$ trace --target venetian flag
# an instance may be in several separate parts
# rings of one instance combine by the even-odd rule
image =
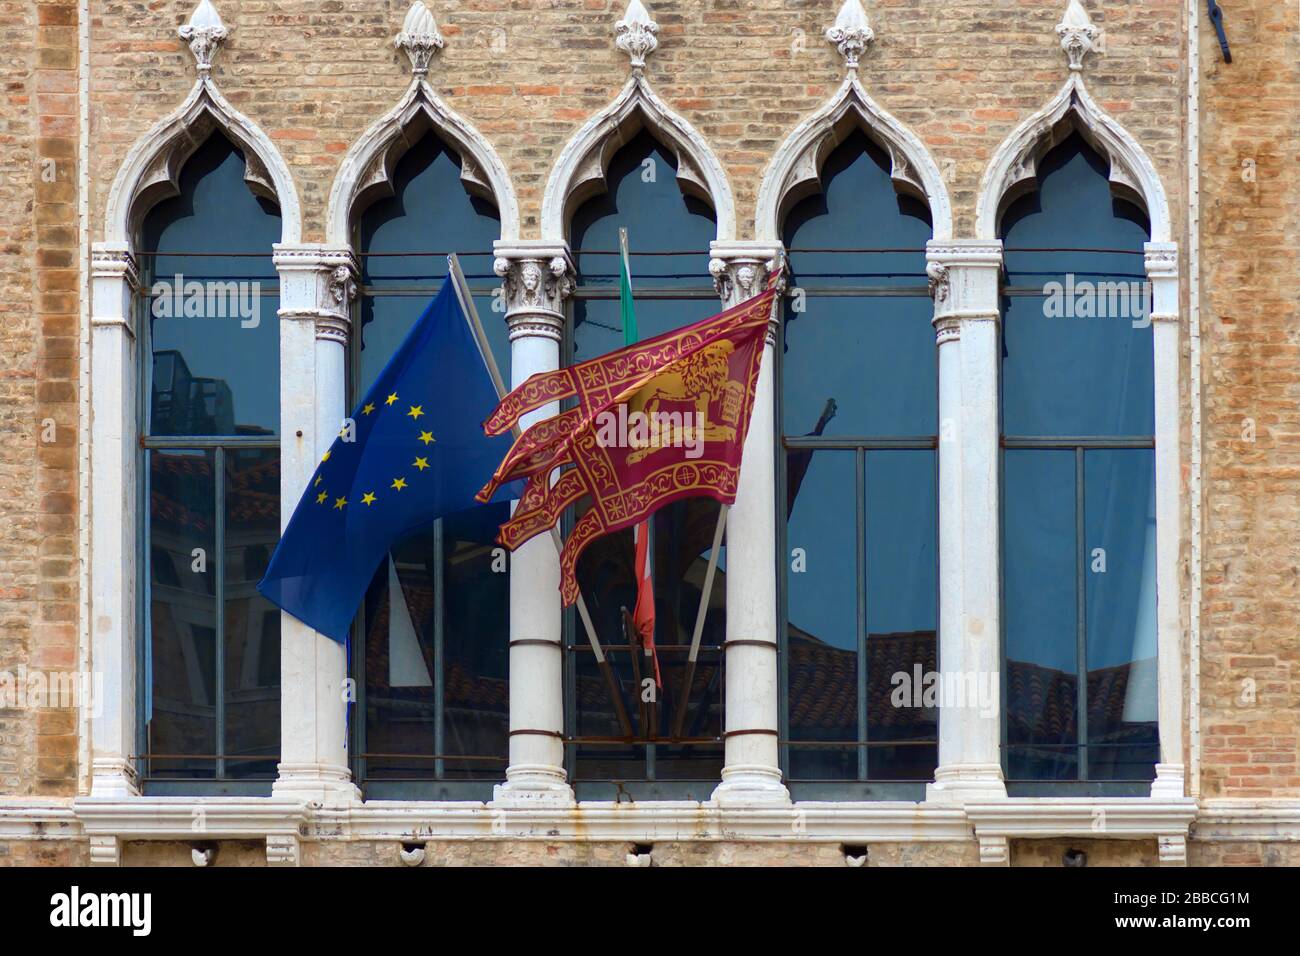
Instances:
[[[647,518],[634,527],[635,557],[635,573],[637,584],[637,597],[633,617],[634,625],[645,652],[653,660],[656,685],[662,689],[661,672],[655,644],[655,610],[650,549],[651,519]],[[639,339],[631,287],[626,230],[620,230],[620,307],[625,346],[635,345]]]
[[[533,424],[519,436],[477,499],[486,503],[506,482],[527,479],[513,518],[501,526],[497,541],[512,551],[531,538],[552,528],[567,507],[590,497],[591,503],[566,538],[561,554],[561,600],[567,605],[577,602],[576,562],[586,547],[599,536],[637,526],[662,506],[691,497],[708,497],[730,506],[735,501],[744,441],[749,426],[765,339],[777,293],[773,287],[717,315],[566,368],[536,374],[504,397],[482,426],[492,436],[508,433],[524,414],[552,403],[573,399],[572,408]],[[655,440],[635,443],[606,441],[611,420],[627,421],[636,410],[649,411],[668,423]],[[552,485],[550,475],[561,468],[559,477]]]

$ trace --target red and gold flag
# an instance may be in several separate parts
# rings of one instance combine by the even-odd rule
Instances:
[[[576,563],[583,550],[597,537],[638,524],[656,510],[678,499],[706,495],[728,505],[734,503],[745,436],[749,425],[767,329],[777,292],[771,288],[735,307],[691,325],[564,369],[536,374],[504,397],[483,426],[487,435],[500,435],[514,426],[522,415],[556,401],[576,398],[576,406],[524,430],[477,499],[485,502],[507,481],[528,479],[513,517],[501,526],[497,541],[511,550],[554,525],[567,507],[589,497],[591,504],[570,533],[561,555],[563,603],[567,606],[577,600]]]

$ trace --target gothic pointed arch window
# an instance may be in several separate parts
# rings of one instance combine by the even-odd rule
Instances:
[[[1150,305],[1142,259],[1151,227],[1132,190],[1116,189],[1111,164],[1068,122],[1048,144],[1022,194],[1007,203],[998,227],[1005,251],[1002,383],[1003,506],[1004,760],[1009,792],[1030,794],[1099,786],[1109,793],[1148,793],[1159,755],[1156,689],[1156,525],[1154,360]]]
[[[370,797],[486,798],[503,774],[507,757],[509,681],[508,667],[509,563],[494,541],[498,525],[509,518],[509,503],[497,503],[445,517],[401,541],[376,573],[354,627],[351,669],[360,689],[352,729],[355,778]],[[492,243],[501,236],[502,223],[491,193],[466,178],[464,157],[427,122],[411,123],[380,158],[387,175],[352,206],[352,243],[362,267],[350,343],[350,406],[365,393],[448,275],[447,253],[459,255],[501,372],[509,379],[510,354],[493,272]]]
[[[251,158],[217,129],[185,158],[168,197],[143,210],[136,245],[144,293],[139,299],[143,545],[146,557],[142,611],[141,774],[148,792],[167,793],[196,783],[227,792],[264,790],[275,775],[279,751],[280,612],[254,590],[279,539],[280,511],[278,278],[270,254],[282,234],[280,210],[263,189],[250,189]]]
[[[725,628],[725,543],[708,603],[698,664],[690,688],[684,687],[686,661],[720,507],[714,501],[698,497],[666,506],[652,517],[651,549],[656,611],[655,637],[663,687],[653,687],[654,663],[635,642],[622,612],[636,606],[633,533],[627,530],[594,541],[579,561],[578,578],[614,681],[602,674],[585,632],[571,611],[565,616],[567,761],[570,778],[581,798],[614,795],[613,780],[640,797],[708,798],[722,769],[722,645]],[[626,137],[603,170],[604,190],[575,204],[567,231],[578,274],[565,350],[569,362],[584,360],[624,346],[619,297],[620,229],[626,229],[636,318],[640,338],[648,338],[717,313],[720,304],[707,269],[709,242],[717,237],[717,215],[683,173],[684,156],[645,127]]]
[[[816,177],[807,181],[780,223],[789,261],[790,286],[778,350],[778,528],[782,541],[781,730],[783,767],[793,796],[919,796],[937,761],[937,708],[921,704],[921,682],[937,665],[937,356],[925,267],[925,245],[933,233],[929,206],[909,190],[899,189],[892,155],[859,127],[847,129],[823,155]]]

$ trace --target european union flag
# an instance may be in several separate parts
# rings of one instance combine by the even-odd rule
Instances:
[[[498,402],[498,395],[449,277],[350,417],[316,469],[272,557],[258,590],[268,599],[309,626],[339,642],[345,642],[352,621],[375,571],[396,542],[439,517],[480,505],[473,498],[511,446],[511,436],[486,437],[480,423]]]

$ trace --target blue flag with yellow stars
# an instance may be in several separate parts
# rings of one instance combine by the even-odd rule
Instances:
[[[473,498],[511,446],[512,436],[487,437],[480,424],[496,405],[498,395],[449,277],[354,411],[319,464],[272,557],[258,590],[270,601],[319,632],[342,643],[377,568],[397,541],[442,516],[480,505]]]

